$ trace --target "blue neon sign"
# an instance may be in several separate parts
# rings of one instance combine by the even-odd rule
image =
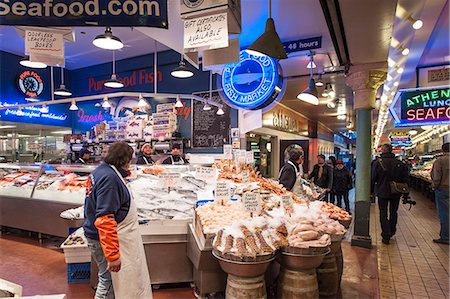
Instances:
[[[225,65],[222,75],[219,82],[222,90],[221,95],[232,107],[250,110],[264,109],[281,97],[284,92],[284,81],[281,68],[277,60],[265,55],[259,56],[254,56],[244,50],[240,52],[240,62]]]

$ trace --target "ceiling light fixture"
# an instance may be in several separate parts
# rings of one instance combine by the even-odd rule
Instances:
[[[324,84],[322,78],[322,72],[321,74],[320,72],[319,77],[315,84],[317,85],[315,86],[322,87]]]
[[[410,23],[411,21],[412,27],[416,30],[417,30],[421,29],[423,25],[423,21],[419,19],[417,19],[413,18],[411,15],[407,17],[407,19]]]
[[[307,67],[308,69],[315,68],[316,68],[316,64],[314,62],[314,54],[311,50],[310,53],[307,55],[310,57],[310,61],[308,62]]]
[[[352,122],[349,122],[346,126],[346,128],[351,129],[353,126]],[[351,130],[348,131],[351,132]]]
[[[223,110],[222,106],[220,106],[216,113],[216,114],[220,116],[225,114],[224,110]]]
[[[183,103],[182,103],[179,95],[177,95],[177,97],[175,105],[176,108],[181,108],[183,107]]]
[[[112,50],[116,50],[120,49],[124,47],[124,45],[120,39],[112,34],[112,32],[111,27],[106,27],[105,33],[100,35],[97,35],[93,41],[93,44],[98,47],[103,49]]]
[[[193,76],[195,74],[185,65],[183,54],[181,55],[181,59],[178,66],[171,72],[171,75],[176,78],[189,78]]]
[[[211,110],[211,106],[207,103],[205,102],[204,106],[203,107],[203,111],[207,111]]]
[[[400,74],[402,74],[404,72],[404,68],[402,67],[398,67],[397,69],[397,73]]]
[[[142,107],[141,108],[148,106],[148,104],[143,97],[142,94],[139,94],[139,98],[138,107]]]
[[[399,82],[397,81],[392,84],[396,87],[398,87],[399,86]]]
[[[71,96],[72,94],[72,92],[66,88],[65,84],[64,83],[64,69],[65,68],[61,67],[61,83],[59,88],[54,91],[54,94],[60,96]]]
[[[25,56],[24,58],[19,61],[20,65],[30,68],[43,69],[47,67],[47,64],[39,62],[31,62],[29,58],[29,56]]]
[[[103,101],[102,106],[104,108],[110,108],[111,106],[110,102],[109,101],[107,96],[105,96]]]
[[[387,101],[388,97],[387,95],[383,94],[381,97],[381,101],[383,102]]]
[[[75,100],[73,100],[70,107],[69,106],[69,110],[74,111],[78,110],[79,109],[77,105],[76,104]]]
[[[117,77],[115,67],[115,51],[113,51],[113,58],[112,65],[113,67],[112,72],[111,79],[105,81],[104,86],[111,88],[120,88],[124,87],[124,84],[117,79]]]
[[[268,0],[268,18],[266,22],[265,30],[263,34],[247,48],[247,52],[252,55],[260,56],[263,54],[272,57],[276,59],[288,59],[287,55],[279,36],[276,31],[274,21],[271,16],[271,0]]]
[[[328,97],[329,93],[329,84],[331,83],[326,83],[325,86],[325,88],[321,95],[323,96],[321,97]]]
[[[49,109],[45,103],[42,105],[42,108],[40,110],[41,113],[46,114],[49,112]]]
[[[394,96],[396,94],[395,91],[392,91],[391,94],[391,96]]]
[[[304,91],[297,95],[298,99],[311,104],[314,105],[319,105],[318,93],[317,90],[313,76],[313,72],[311,67],[310,70],[310,78],[308,86]],[[313,55],[310,55],[310,61],[311,63],[313,59]]]
[[[334,98],[336,95],[336,93],[332,87],[331,82],[329,86],[330,86],[330,88],[328,93],[328,97],[330,98]]]
[[[15,128],[17,127],[14,125],[2,125],[4,126],[0,126],[0,129],[4,129]]]
[[[410,130],[409,133],[411,135],[415,135],[419,132],[418,131],[413,129],[414,130]]]
[[[408,55],[410,51],[409,48],[403,48],[402,46],[402,51],[401,52],[403,56],[407,56]]]
[[[387,74],[387,81],[389,81],[393,80],[393,77],[389,74]]]
[[[331,109],[337,108],[336,107],[336,101],[332,100],[334,101],[330,101],[327,103],[327,107]]]

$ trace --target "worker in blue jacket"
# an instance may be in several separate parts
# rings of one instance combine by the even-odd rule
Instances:
[[[124,178],[129,175],[129,168],[133,153],[133,149],[126,142],[116,142],[110,146],[103,163],[96,168],[89,177],[85,202],[85,221],[83,227],[93,259],[97,264],[99,280],[95,298],[107,298],[126,299],[131,298],[142,299],[152,298],[151,286],[144,249],[138,223],[137,210],[130,191]]]

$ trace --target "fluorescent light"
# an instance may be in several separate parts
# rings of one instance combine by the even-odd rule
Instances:
[[[224,115],[224,111],[223,111],[222,107],[219,107],[218,111],[215,113],[218,115]]]
[[[64,130],[60,131],[54,131],[49,133],[54,134],[58,134],[63,135],[68,134],[72,134],[72,131],[70,130]]]
[[[399,82],[397,81],[392,84],[396,87],[398,87],[399,86]]]
[[[401,53],[403,53],[401,54],[405,56],[409,54],[410,50],[408,48],[404,48]]]
[[[28,56],[27,56],[22,59],[21,59],[19,63],[23,66],[25,67],[32,68],[43,69],[47,67],[48,66],[44,63],[38,62],[31,62]]]
[[[112,50],[117,50],[123,48],[124,45],[120,39],[112,34],[112,32],[111,27],[107,27],[104,34],[99,35],[93,40],[93,44],[98,47],[103,49]]]
[[[421,29],[423,25],[423,21],[419,19],[416,19],[411,16],[408,16],[407,20],[410,22],[411,22],[412,26],[415,30],[417,30]]]
[[[142,96],[142,94],[139,94],[139,98],[138,107],[144,107],[148,106],[148,104]]]
[[[401,74],[402,73],[404,72],[404,68],[400,67],[397,69],[397,73]]]
[[[112,74],[111,79],[105,81],[104,86],[111,88],[120,88],[124,87],[124,84],[118,80],[116,74]]]
[[[5,126],[0,126],[0,129],[4,129],[15,128],[17,127],[14,125],[3,125]]]
[[[411,136],[414,135],[415,135],[419,132],[416,130],[410,130],[409,133]]]

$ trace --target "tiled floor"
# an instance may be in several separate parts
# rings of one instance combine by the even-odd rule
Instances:
[[[411,198],[417,201],[417,205],[408,210],[409,206],[400,204],[399,217],[396,236],[392,239],[389,245],[381,244],[381,231],[378,208],[373,205],[371,216],[372,236],[373,242],[377,249],[377,260],[378,258],[380,298],[411,298],[432,299],[449,298],[449,245],[434,244],[431,239],[439,237],[439,223],[433,202],[413,190]]]

